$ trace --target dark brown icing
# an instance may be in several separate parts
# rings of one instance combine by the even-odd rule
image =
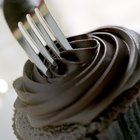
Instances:
[[[123,27],[111,26],[107,26],[95,30],[89,33],[81,35],[68,38],[74,50],[65,51],[61,50],[61,55],[62,59],[55,58],[57,65],[57,67],[53,67],[49,65],[45,62],[49,69],[49,77],[44,77],[38,70],[35,65],[28,61],[25,65],[24,69],[23,76],[18,79],[14,82],[14,87],[18,95],[18,97],[15,103],[15,108],[24,112],[27,113],[29,121],[33,127],[42,127],[46,125],[57,125],[73,123],[88,124],[94,119],[106,108],[112,103],[114,99],[127,89],[131,88],[140,78],[139,71],[140,73],[140,61],[139,57],[140,40],[139,42],[140,36],[135,32],[130,30]]]

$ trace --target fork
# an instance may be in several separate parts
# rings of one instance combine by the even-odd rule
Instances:
[[[37,7],[32,11],[28,14],[26,14],[26,19],[23,20],[18,22],[18,28],[15,29],[13,33],[17,40],[25,51],[30,59],[37,67],[43,74],[47,76],[47,73],[48,69],[46,65],[42,61],[38,55],[38,52],[42,54],[42,55],[51,65],[56,66],[55,60],[46,48],[45,46],[48,46],[50,50],[54,53],[56,57],[61,58],[60,55],[60,51],[51,38],[49,32],[48,34],[48,30],[49,30],[63,49],[64,50],[72,50],[72,48],[71,46],[65,37],[50,13],[46,5],[45,1],[41,0],[41,2],[38,8]]]

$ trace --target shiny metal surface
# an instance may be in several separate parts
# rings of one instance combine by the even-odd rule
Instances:
[[[46,27],[48,26],[50,31],[51,31],[56,39],[60,44],[64,50],[71,50],[72,48],[66,39],[56,23],[49,11],[44,1],[43,0],[39,0],[35,3],[31,0],[30,1],[24,0],[26,1],[20,0],[22,1],[14,0],[16,1],[9,0],[5,0],[4,3],[4,14],[7,22],[12,32],[15,37],[27,54],[32,62],[39,68],[44,75],[46,75],[48,69],[39,57],[37,52],[35,51],[37,47],[39,53],[40,53],[47,59],[50,64],[55,65],[55,62],[52,57],[49,53],[47,49],[44,48],[47,44],[53,52],[59,57],[60,57],[60,53],[56,46],[53,42],[50,36],[47,32]],[[45,33],[42,32],[46,31],[45,32]]]

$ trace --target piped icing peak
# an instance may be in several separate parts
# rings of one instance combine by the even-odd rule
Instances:
[[[18,95],[18,97],[15,102],[15,108],[22,111],[26,112],[28,116],[30,122],[33,127],[42,127],[46,125],[57,125],[74,123],[87,124],[93,120],[105,109],[112,103],[114,99],[126,90],[132,87],[140,78],[139,71],[140,73],[140,58],[139,60],[140,37],[137,33],[131,30],[127,29],[123,27],[113,26],[107,26],[95,30],[86,34],[76,36],[68,38],[73,50],[61,51],[61,58],[54,58],[57,64],[57,67],[53,67],[48,64],[49,70],[49,77],[44,77],[38,70],[34,64],[29,61],[27,61],[24,67],[23,76],[16,80],[13,85]],[[47,64],[46,60],[43,61],[48,65]]]

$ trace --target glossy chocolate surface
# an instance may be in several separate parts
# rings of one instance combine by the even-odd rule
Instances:
[[[105,26],[97,29],[89,33],[81,35],[68,38],[74,50],[66,51],[61,50],[61,55],[62,59],[55,58],[58,67],[53,67],[47,64],[45,60],[44,61],[49,68],[50,77],[44,77],[33,64],[29,61],[25,64],[23,76],[18,79],[14,82],[14,87],[18,95],[18,97],[15,103],[15,108],[27,113],[29,121],[33,127],[42,127],[46,125],[57,125],[73,123],[88,124],[94,119],[105,109],[112,103],[114,99],[118,96],[124,91],[132,87],[140,78],[140,57],[139,53],[140,45],[140,36],[135,32],[131,30],[127,29],[123,27],[113,26]]]

